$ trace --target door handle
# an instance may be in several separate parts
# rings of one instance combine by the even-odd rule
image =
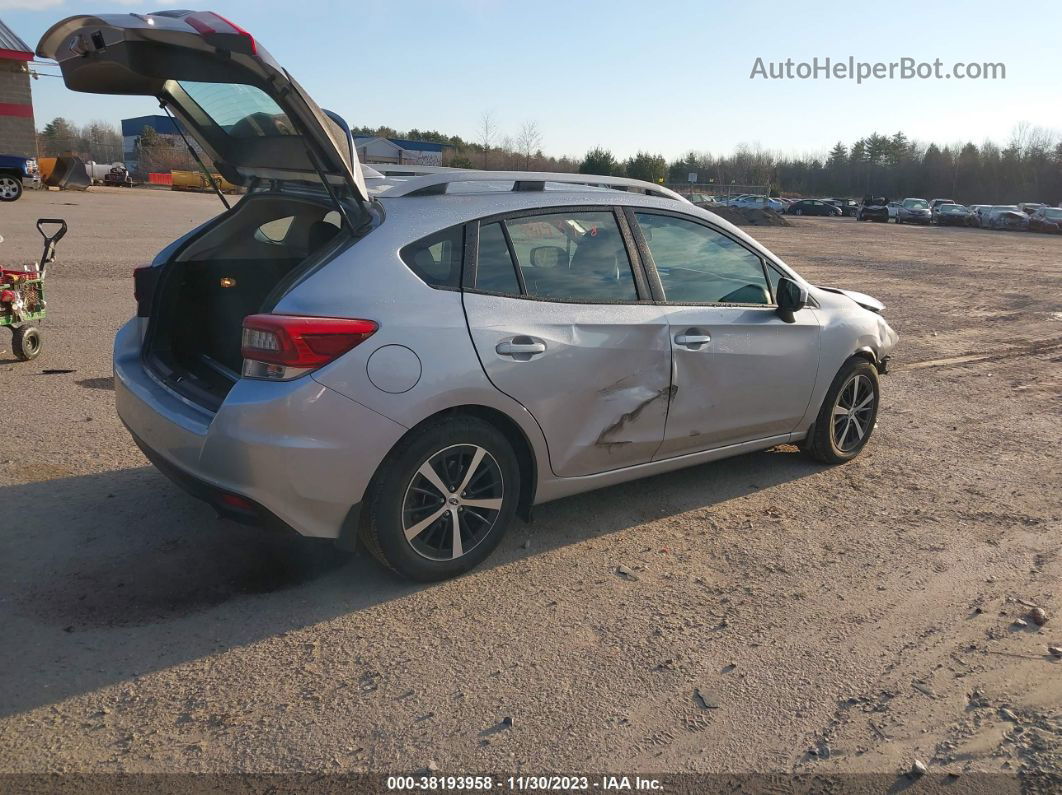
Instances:
[[[678,345],[688,347],[704,345],[711,341],[710,335],[702,333],[693,333],[699,330],[691,329],[686,332],[675,337],[675,343]]]
[[[530,337],[522,336],[499,342],[496,347],[496,351],[499,355],[512,357],[521,361],[527,361],[532,357],[546,352],[545,343]]]

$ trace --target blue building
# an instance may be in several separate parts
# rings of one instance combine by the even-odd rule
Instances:
[[[443,157],[446,149],[452,149],[452,145],[430,142],[374,136],[355,137],[355,145],[359,161],[363,163],[384,163],[437,166],[443,165]]]
[[[158,135],[173,139],[173,144],[183,148],[183,144],[177,124],[171,117],[164,115],[149,115],[121,120],[121,130],[123,141],[123,159],[127,168],[131,173],[140,174],[139,166],[140,138],[145,127],[151,127]]]

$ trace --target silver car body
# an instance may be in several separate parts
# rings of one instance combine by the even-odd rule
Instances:
[[[145,369],[140,353],[143,319],[131,320],[116,337],[114,359],[118,413],[139,441],[179,469],[224,491],[246,495],[307,536],[338,537],[381,461],[409,429],[446,410],[467,406],[504,416],[526,439],[534,460],[533,504],[804,438],[838,368],[855,353],[881,363],[898,340],[874,300],[860,294],[815,287],[737,227],[682,200],[558,185],[560,189],[535,192],[496,191],[419,197],[378,195],[388,220],[283,296],[273,311],[280,314],[371,317],[381,325],[370,341],[306,377],[279,383],[240,378],[215,414],[171,392]],[[410,272],[397,253],[402,246],[445,227],[503,213],[515,215],[544,208],[594,206],[662,210],[695,219],[742,243],[807,288],[811,301],[790,324],[780,320],[773,306],[669,305],[648,301],[634,305],[557,303],[434,289]],[[495,347],[517,335],[544,340],[548,352],[525,362],[497,354]],[[712,341],[694,351],[674,343],[677,333],[694,327],[705,331]],[[373,361],[384,362],[398,384],[373,383]]]
[[[256,218],[264,202],[316,203],[320,212],[349,205],[371,228],[350,224],[283,279],[263,311],[282,316],[373,320],[377,327],[366,340],[313,371],[283,381],[233,376],[215,406],[197,399],[181,386],[183,375],[159,370],[148,347],[157,316],[141,312],[118,332],[113,350],[117,412],[138,443],[159,467],[194,492],[208,489],[215,504],[248,500],[306,536],[347,539],[356,529],[365,492],[397,444],[426,423],[457,410],[485,419],[508,435],[523,466],[521,508],[609,485],[801,439],[807,435],[835,375],[849,358],[860,355],[882,368],[897,339],[872,297],[811,285],[743,231],[661,186],[620,178],[552,174],[455,172],[438,169],[361,169],[342,120],[321,110],[245,31],[211,12],[175,12],[148,15],[78,16],[57,24],[43,37],[37,54],[58,59],[68,85],[82,91],[160,95],[230,177],[251,187],[233,208],[166,247],[147,270],[160,279],[194,249],[211,251],[213,230],[242,217]],[[638,288],[637,299],[626,303],[559,301],[484,292],[466,280],[475,273],[481,219],[514,218],[554,208],[585,212],[595,208],[614,217]],[[659,293],[651,258],[642,259],[635,211],[688,219],[759,258],[763,274],[789,278],[807,293],[807,303],[788,317],[771,303],[669,304]],[[297,120],[312,146],[303,150],[297,135],[282,136],[269,147],[232,144],[197,107],[190,84],[206,57],[228,82],[257,84],[275,106],[269,119]],[[461,280],[456,286],[431,286],[401,257],[404,246],[457,226],[464,234]],[[167,56],[126,58],[127,49]],[[154,74],[160,62],[179,73]]]

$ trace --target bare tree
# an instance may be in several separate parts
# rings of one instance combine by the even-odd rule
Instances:
[[[497,132],[496,123],[492,111],[485,111],[481,116],[479,142],[482,148],[482,168],[486,170],[489,166],[489,154],[493,146],[494,139]]]
[[[525,170],[530,170],[530,165],[532,156],[541,146],[542,137],[536,121],[530,120],[523,124],[518,135],[516,144],[518,152],[523,156]]]

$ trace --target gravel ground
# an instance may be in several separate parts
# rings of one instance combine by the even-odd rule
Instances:
[[[84,193],[31,193],[3,209],[0,254],[8,263],[37,257],[36,216],[62,214],[72,224],[50,276],[44,352],[34,363],[14,363],[6,334],[0,335],[0,515],[0,772],[417,771],[430,763],[447,772],[899,772],[921,758],[931,771],[1062,772],[1062,662],[1047,651],[1062,641],[1059,393],[1062,382],[1062,237],[809,219],[754,233],[810,280],[865,291],[883,300],[901,339],[873,441],[859,460],[834,469],[812,464],[786,446],[541,506],[532,525],[517,525],[486,566],[458,580],[424,588],[396,581],[366,557],[341,555],[325,542],[279,539],[219,519],[148,466],[114,416],[109,357],[112,334],[133,310],[131,271],[169,240],[219,209],[214,196],[100,189]],[[1046,626],[1014,624],[1034,605],[1045,608]]]

